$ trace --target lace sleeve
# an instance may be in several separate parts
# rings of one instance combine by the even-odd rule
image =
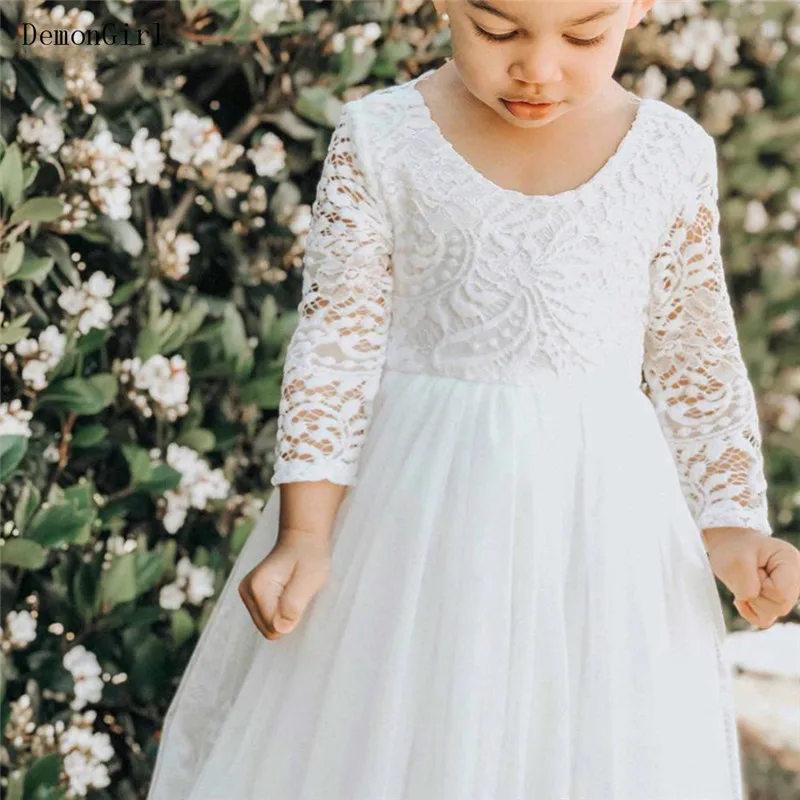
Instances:
[[[346,103],[329,144],[311,213],[311,222],[304,253],[302,295],[298,310],[298,322],[288,344],[283,373],[272,485],[294,481],[328,480],[343,485],[355,485],[360,452],[369,421],[372,402],[378,388],[384,363],[391,308],[392,272],[392,237],[390,225],[360,166],[351,112]]]
[[[694,519],[701,529],[726,526],[746,527],[773,534],[769,523],[760,430],[754,393],[741,352],[723,268],[720,245],[716,150],[714,140],[704,133],[692,190],[651,264],[652,292],[645,343],[643,371],[650,397],[679,470],[681,485]]]

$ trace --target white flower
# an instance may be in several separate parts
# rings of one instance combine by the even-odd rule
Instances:
[[[157,403],[164,407],[178,406],[188,400],[189,388],[189,378],[185,361],[182,356],[176,355],[168,359],[158,353],[146,361],[136,375],[134,382],[136,388],[146,390]]]
[[[791,211],[782,211],[777,218],[777,224],[782,230],[791,231],[795,230],[798,226],[798,217]]]
[[[137,183],[147,183],[157,186],[164,169],[165,157],[161,149],[160,141],[155,138],[148,139],[148,129],[142,128],[137,131],[132,140],[131,149],[135,162],[135,179]]]
[[[78,327],[81,333],[86,333],[93,328],[105,329],[113,317],[113,310],[107,299],[113,292],[115,280],[100,272],[94,272],[91,277],[78,288],[70,286],[61,293],[57,300],[59,306],[72,316],[79,316]]]
[[[639,81],[638,89],[638,93],[641,97],[646,98],[661,99],[666,91],[667,85],[666,77],[660,68],[656,64],[651,64],[647,68]]]
[[[11,610],[6,617],[6,624],[8,640],[14,648],[21,649],[25,647],[36,639],[37,623],[36,619],[28,610],[17,611]]]
[[[788,193],[788,198],[790,206],[795,212],[800,213],[800,187],[792,187]]]
[[[99,676],[90,676],[76,680],[74,685],[75,697],[70,704],[71,708],[77,710],[84,708],[87,703],[95,703],[101,700],[104,683]]]
[[[176,583],[172,583],[162,587],[159,593],[159,605],[166,610],[177,610],[182,607],[186,599],[186,595]]]
[[[189,602],[195,605],[202,605],[203,600],[214,595],[214,571],[207,567],[195,567],[189,558],[185,556],[178,562],[176,569],[176,584],[185,588]]]
[[[131,192],[128,186],[118,184],[113,186],[103,187],[98,187],[96,191],[96,196],[98,199],[98,204],[109,218],[116,220],[124,220],[130,218],[131,214]]]
[[[170,142],[169,155],[173,160],[183,164],[192,164],[199,167],[208,162],[212,162],[219,156],[223,143],[223,139],[217,127],[211,118],[207,117],[200,118],[188,110],[181,110],[174,115],[171,128],[164,134]]]
[[[168,220],[164,220],[159,225],[155,235],[158,263],[163,274],[173,279],[178,280],[188,272],[191,256],[200,252],[200,245],[190,233],[177,233]]]
[[[666,42],[671,56],[681,65],[692,63],[696,69],[703,71],[708,70],[716,58],[728,66],[734,66],[738,61],[738,48],[740,41],[734,25],[722,24],[718,20],[693,17],[678,31],[670,33]]]
[[[73,797],[86,795],[90,788],[104,788],[110,786],[110,779],[106,765],[114,756],[114,751],[109,734],[93,731],[93,725],[96,719],[96,712],[91,710],[81,714],[74,715],[69,726],[59,738],[59,751],[63,756],[63,767],[69,781],[69,789],[68,796]]]
[[[166,507],[166,511],[162,519],[162,523],[169,534],[175,534],[184,525],[190,505],[188,495],[184,494],[180,494],[173,491],[167,491],[164,496]]]
[[[188,412],[188,398],[190,383],[185,361],[181,355],[175,355],[168,359],[159,354],[155,354],[144,363],[137,357],[114,362],[113,371],[120,375],[120,381],[127,386],[126,395],[135,407],[146,417],[155,416],[173,421]]]
[[[294,210],[288,224],[288,226],[293,233],[299,237],[301,237],[308,233],[312,219],[311,208],[310,204],[299,204]]]
[[[280,138],[272,132],[267,132],[261,139],[256,146],[247,150],[247,154],[253,163],[259,176],[274,177],[283,169],[286,163],[286,153],[284,144]]]
[[[751,200],[747,205],[745,215],[744,228],[747,233],[754,234],[758,233],[764,230],[769,223],[769,216],[763,204],[757,200]]]
[[[800,262],[800,249],[787,244],[783,244],[778,248],[777,255],[779,265],[783,274],[790,278],[794,277]]]
[[[79,289],[72,286],[70,286],[63,290],[57,300],[58,305],[65,311],[72,316],[76,316],[82,312],[86,306],[86,294]]]
[[[17,135],[19,139],[27,143],[36,145],[38,154],[56,154],[64,142],[64,128],[61,118],[52,106],[44,112],[41,117],[27,114],[22,115],[18,124]]]
[[[61,148],[60,155],[63,164],[70,172],[72,180],[85,186],[89,197],[101,212],[114,219],[128,219],[131,213],[130,202],[130,186],[132,182],[131,172],[135,166],[135,159],[132,152],[114,141],[109,130],[102,130],[91,140],[77,139],[69,142]]]
[[[40,391],[47,386],[47,365],[42,361],[36,359],[32,359],[25,364],[22,370],[21,376],[24,382],[36,391]]]
[[[47,386],[47,374],[59,361],[64,354],[66,345],[66,338],[55,325],[50,325],[40,333],[38,340],[32,339],[24,339],[17,342],[14,349],[17,355],[25,362],[21,374],[24,382],[38,392]]]
[[[95,654],[87,650],[84,645],[77,645],[65,654],[62,661],[63,665],[73,675],[75,697],[69,706],[76,710],[80,710],[89,702],[97,702],[101,699],[103,686],[101,675],[102,670]]]
[[[75,646],[65,654],[62,660],[63,666],[72,674],[73,678],[79,679],[88,677],[99,676],[102,671],[96,656],[93,652],[87,650],[85,646],[81,644]]]
[[[701,14],[702,10],[701,0],[657,0],[653,7],[649,12],[653,19],[662,25],[667,25],[672,21],[684,17],[689,17]]]
[[[14,435],[29,438],[32,432],[28,424],[34,413],[22,409],[20,399],[15,399],[9,402],[0,403],[0,436]]]

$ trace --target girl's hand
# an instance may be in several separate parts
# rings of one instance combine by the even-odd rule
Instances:
[[[800,596],[800,552],[788,542],[748,528],[730,527],[704,529],[703,535],[713,572],[734,594],[734,606],[745,620],[758,628],[768,628],[780,617],[788,614],[797,603]]]
[[[330,574],[331,558],[328,538],[305,531],[282,529],[273,550],[242,579],[239,585],[239,593],[259,631],[269,640],[278,639],[295,628],[312,599],[326,583]]]

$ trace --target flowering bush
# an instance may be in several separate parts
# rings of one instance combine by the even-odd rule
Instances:
[[[0,439],[3,704],[2,784],[8,798],[140,798],[149,778],[163,714],[213,603],[267,498],[285,344],[295,323],[306,231],[320,165],[343,102],[412,76],[449,56],[448,33],[430,3],[414,0],[360,2],[300,0],[222,0],[53,2],[26,0],[4,7],[0,35],[0,290],[2,294]],[[795,0],[765,3],[659,0],[646,25],[632,32],[618,70],[623,86],[688,110],[719,140],[726,261],[746,360],[759,396],[776,535],[797,536],[800,517],[800,380],[798,327],[800,323],[800,4]],[[135,48],[113,41],[88,45],[90,34],[109,25],[159,32]],[[24,22],[70,35],[68,46],[24,42]]]

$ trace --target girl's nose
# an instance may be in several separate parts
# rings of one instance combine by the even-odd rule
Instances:
[[[547,85],[559,82],[562,77],[557,48],[546,43],[537,43],[531,45],[527,45],[524,50],[515,61],[510,71],[510,75],[513,79],[533,84]]]

